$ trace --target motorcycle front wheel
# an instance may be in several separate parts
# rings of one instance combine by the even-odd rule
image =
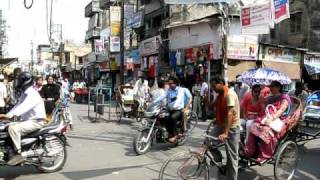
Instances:
[[[139,131],[139,132],[134,138],[133,142],[133,146],[134,150],[135,151],[137,155],[141,155],[147,153],[151,147],[152,138],[151,136],[147,142],[147,137],[150,130],[151,129],[145,129],[141,131]]]
[[[43,147],[45,149],[46,153],[42,154],[43,155],[39,157],[40,159],[40,164],[37,168],[42,172],[46,173],[50,173],[55,172],[60,170],[64,167],[67,157],[67,151],[66,147],[64,143],[61,139],[56,136],[54,136],[50,137],[50,140],[46,140],[46,141]]]

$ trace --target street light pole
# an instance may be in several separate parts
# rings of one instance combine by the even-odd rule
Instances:
[[[121,15],[120,32],[120,83],[123,84],[124,84],[124,69],[125,71],[124,66],[124,7],[125,9],[124,3],[125,5],[124,1],[126,0],[121,0]]]

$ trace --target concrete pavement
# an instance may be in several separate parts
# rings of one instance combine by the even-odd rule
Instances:
[[[87,118],[87,106],[84,105],[72,104],[72,111],[74,122],[75,131],[69,131],[68,139],[71,145],[68,149],[68,159],[64,169],[59,172],[48,174],[40,174],[34,167],[0,167],[0,179],[12,179],[31,180],[35,179],[56,180],[70,179],[79,180],[92,179],[103,180],[107,179],[128,180],[134,179],[145,180],[157,179],[160,168],[163,162],[174,153],[186,150],[188,146],[197,146],[204,140],[201,136],[208,123],[200,122],[198,128],[196,128],[186,146],[176,148],[168,144],[156,145],[147,155],[137,156],[133,153],[132,142],[133,138],[137,131],[139,124],[133,120],[124,119],[119,125],[114,116],[109,121],[106,115],[107,120],[103,120],[93,123]],[[320,179],[319,163],[320,161],[320,140],[316,140],[307,144],[305,148],[300,148],[300,156],[299,169],[296,175],[295,179],[312,180]],[[255,167],[239,173],[239,179],[273,179],[273,166],[267,165],[263,167]]]

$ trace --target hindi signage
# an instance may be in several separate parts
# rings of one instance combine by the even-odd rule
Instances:
[[[253,5],[249,6],[245,6],[241,8],[241,18],[242,34],[265,34],[269,33],[270,29],[270,25],[272,22],[271,13],[271,9],[269,3],[264,3],[266,4]]]

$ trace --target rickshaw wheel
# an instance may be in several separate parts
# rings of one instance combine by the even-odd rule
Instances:
[[[296,143],[292,141],[288,141],[286,142],[280,146],[280,148],[277,154],[276,155],[276,159],[274,167],[274,174],[275,180],[291,180],[293,177],[297,168],[298,162],[298,147]]]

